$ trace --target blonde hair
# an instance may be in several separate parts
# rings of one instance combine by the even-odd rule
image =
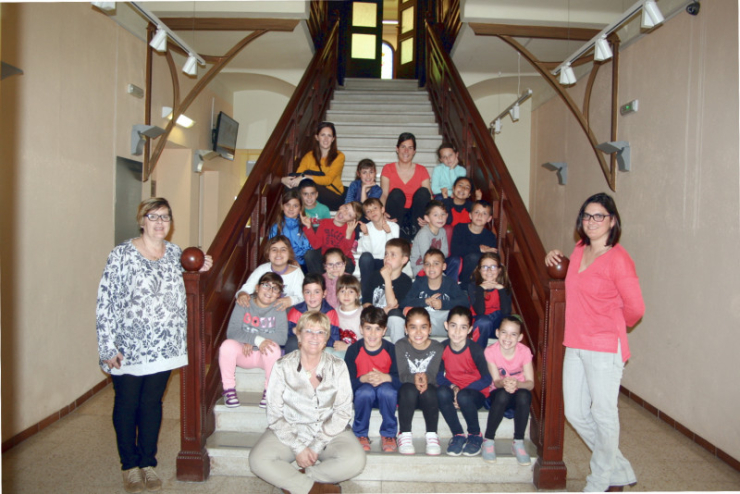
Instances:
[[[331,333],[331,325],[328,317],[319,311],[308,311],[303,313],[296,324],[295,333],[298,334],[303,331],[303,329],[309,326],[316,326],[325,331],[327,342]]]

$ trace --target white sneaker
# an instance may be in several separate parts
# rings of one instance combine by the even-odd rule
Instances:
[[[403,455],[415,455],[415,449],[412,440],[412,432],[406,432],[399,434],[397,442],[398,446],[398,452]]]
[[[436,456],[441,454],[441,448],[438,434],[434,432],[426,432],[426,454],[432,456]]]

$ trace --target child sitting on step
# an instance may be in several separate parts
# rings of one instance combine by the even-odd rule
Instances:
[[[434,199],[439,200],[446,199],[451,196],[452,189],[456,179],[467,175],[467,169],[459,162],[459,154],[453,144],[444,142],[440,146],[437,151],[438,158],[441,163],[434,168],[431,181],[431,188]]]
[[[360,303],[361,288],[359,280],[354,275],[344,274],[338,278],[336,285],[336,294],[338,303],[335,309],[337,313],[340,327],[340,340],[333,345],[334,355],[341,358],[344,358],[345,353],[350,345],[356,343],[360,336],[361,318],[362,307]]]
[[[371,159],[365,158],[358,163],[356,170],[356,179],[350,183],[346,193],[345,203],[354,202],[364,203],[369,198],[380,198],[382,195],[382,190],[380,186],[376,184],[376,165]]]
[[[283,235],[289,239],[296,259],[305,273],[305,262],[304,257],[306,252],[312,248],[310,243],[303,232],[303,226],[300,220],[300,216],[302,205],[299,191],[296,189],[289,189],[282,195],[282,208],[277,221],[270,229],[269,234],[269,239],[279,235]]]
[[[285,345],[285,352],[286,354],[298,349],[298,341],[295,332],[295,328],[298,321],[303,314],[308,311],[318,311],[324,313],[329,318],[331,331],[327,342],[325,351],[332,353],[334,344],[340,340],[340,332],[338,316],[335,310],[325,300],[326,289],[324,279],[322,275],[317,273],[308,273],[303,280],[303,293],[304,301],[290,308],[288,312],[288,336]]]
[[[474,316],[473,331],[470,337],[484,348],[488,346],[489,338],[493,337],[500,324],[501,320],[511,312],[511,299],[505,267],[501,262],[499,255],[493,252],[482,253],[472,276],[472,281],[468,286],[468,292],[471,310]]]

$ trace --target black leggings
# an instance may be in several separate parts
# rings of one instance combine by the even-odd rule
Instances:
[[[398,392],[398,410],[400,433],[411,432],[411,428],[414,412],[418,407],[422,410],[426,425],[426,432],[437,432],[439,414],[439,410],[436,385],[432,384],[428,384],[427,390],[420,394],[414,383],[403,383]]]
[[[431,199],[431,194],[426,187],[421,187],[414,193],[411,208],[405,208],[406,197],[403,191],[398,188],[391,190],[386,200],[385,209],[386,213],[393,219],[397,220],[400,230],[400,237],[410,241],[412,241],[419,229],[418,219],[424,217],[425,210],[428,203]]]
[[[495,433],[504,416],[504,412],[510,408],[515,408],[514,423],[514,440],[523,440],[529,417],[531,401],[531,391],[524,389],[518,389],[515,393],[511,394],[503,389],[495,389],[490,396],[491,406],[489,413],[485,438],[490,439],[494,439]]]
[[[342,194],[338,194],[334,188],[320,185],[317,185],[316,188],[318,192],[318,201],[328,207],[332,211],[337,211],[340,206],[344,204],[346,195],[346,187]]]

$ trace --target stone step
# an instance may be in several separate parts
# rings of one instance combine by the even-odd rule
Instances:
[[[336,124],[343,123],[352,123],[356,122],[363,123],[408,123],[412,124],[417,123],[435,123],[436,119],[433,111],[421,111],[394,113],[378,111],[360,111],[338,110],[328,110],[326,116],[326,120]]]
[[[398,161],[395,149],[365,148],[354,148],[344,147],[340,150],[345,154],[345,167],[350,166],[356,166],[359,161],[366,158],[372,159],[376,164],[379,172],[385,164]],[[436,166],[438,160],[435,147],[435,150],[423,151],[416,152],[413,162],[428,166]]]
[[[430,102],[386,102],[381,96],[375,101],[362,102],[340,101],[333,100],[330,104],[329,110],[336,110],[362,112],[369,111],[387,111],[396,113],[403,112],[428,112],[433,110]]]
[[[428,93],[417,91],[358,91],[344,91],[336,92],[333,98],[333,102],[355,102],[359,103],[366,102],[376,102],[381,100],[387,102],[422,103],[430,103]]]
[[[338,149],[344,152],[347,149],[364,149],[384,151],[392,153],[393,157],[392,161],[396,161],[395,151],[397,142],[400,133],[395,133],[388,132],[381,134],[338,134],[337,139]],[[421,152],[436,152],[437,148],[442,144],[442,135],[423,135],[415,135],[417,143],[417,155]]]
[[[397,138],[402,132],[412,132],[415,136],[426,135],[439,136],[439,128],[436,123],[400,124],[390,122],[380,125],[377,123],[335,123],[336,131],[339,139],[346,134],[354,134],[363,136],[368,135],[391,135],[395,134]]]
[[[362,78],[345,78],[343,87],[338,87],[337,90],[392,90],[414,90],[426,92],[425,88],[419,88],[418,84],[418,80],[408,79],[384,79]]]
[[[511,441],[506,439],[496,439],[497,462],[492,464],[483,461],[481,456],[471,457],[451,457],[443,453],[448,441],[444,441],[442,454],[436,457],[424,455],[425,443],[421,433],[413,440],[417,454],[404,456],[397,453],[381,453],[379,440],[371,443],[371,451],[367,453],[367,463],[362,473],[352,480],[364,481],[448,482],[458,480],[473,483],[531,483],[536,455],[536,448],[529,441],[525,442],[528,451],[532,458],[532,464],[524,466],[518,464],[510,449]],[[207,448],[210,459],[211,475],[248,477],[254,476],[248,466],[249,453],[260,437],[262,433],[224,432],[220,431],[213,434],[207,441]]]

